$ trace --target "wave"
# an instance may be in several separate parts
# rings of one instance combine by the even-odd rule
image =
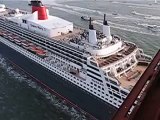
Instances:
[[[148,14],[144,14],[134,11],[132,11],[132,14],[142,16],[148,17],[146,16],[153,16]]]
[[[0,68],[2,68],[7,71],[8,75],[16,79],[17,81],[22,82],[26,82],[30,87],[35,89],[43,95],[44,95],[46,99],[50,100],[50,101],[53,105],[54,106],[58,109],[59,109],[65,113],[71,116],[72,118],[72,120],[80,119],[81,120],[85,120],[87,119],[83,113],[84,112],[80,112],[73,108],[73,107],[66,105],[65,101],[60,99],[46,90],[46,89],[41,88],[38,84],[30,79],[29,79],[27,75],[16,70],[15,69],[12,65],[8,64],[5,58],[4,59],[2,55],[0,55]]]
[[[143,32],[145,31],[141,28],[135,26],[125,25],[115,23],[111,22],[109,22],[111,25],[111,27],[116,28],[122,30],[133,32],[138,33],[149,35],[160,36],[159,34],[151,33]],[[87,17],[87,14],[84,14],[76,11],[63,8],[58,7],[54,7],[54,9],[60,10],[68,13],[71,14],[75,15],[80,16],[86,15]],[[133,19],[135,18],[131,18],[120,16],[116,16],[118,17],[114,17],[116,18],[120,17],[118,18],[124,18],[132,20],[135,20],[137,18]],[[96,19],[93,23],[100,25],[102,25],[102,21],[98,20],[96,22]]]
[[[155,16],[147,14],[143,14],[135,11],[132,11],[132,14],[142,16],[144,16],[145,19],[155,20],[159,20],[160,18],[160,16]]]
[[[113,1],[112,3],[117,4],[121,5],[119,4],[126,5],[133,7],[143,7],[147,8],[153,8],[153,6],[151,7],[151,5],[149,4],[145,4],[139,3],[141,4],[135,3],[131,3],[128,1],[124,2],[116,1],[115,2]],[[153,5],[156,7],[157,7],[158,10],[158,6],[157,5]],[[154,1],[153,0],[153,2],[154,2]]]
[[[74,6],[63,4],[65,5],[61,4],[56,3],[52,4],[53,5],[52,8],[54,8],[57,7],[55,8],[60,7],[64,9],[68,8],[67,9],[67,10],[71,10],[80,12],[84,12],[88,14],[95,14],[104,15],[104,14],[108,15],[112,15],[113,14],[103,12],[96,10],[85,8],[80,7],[76,6]],[[53,6],[54,6],[54,7],[53,7]]]
[[[111,27],[114,28],[127,31],[136,33],[140,33],[146,35],[159,36],[160,36],[159,34],[150,33],[148,32],[144,32],[141,28],[133,26],[119,24],[110,22],[108,23],[111,24]],[[102,21],[94,21],[95,24],[102,25]]]
[[[99,16],[99,17],[104,15],[105,14],[108,16],[106,17],[110,17],[114,19],[115,19],[119,18],[117,19],[128,20],[132,20],[133,22],[136,21],[140,21],[138,22],[143,21],[143,23],[145,19],[156,20],[160,19],[160,17],[156,16],[149,15],[147,14],[143,14],[135,11],[134,14],[141,16],[145,17],[144,18],[140,18],[133,16],[127,15],[123,15],[119,14],[116,16],[115,17],[112,13],[108,13],[99,11],[86,8],[85,8],[74,6],[64,4],[64,5],[62,4],[54,3],[52,7],[54,9],[60,10],[74,15],[82,16],[86,15],[87,17],[88,15],[89,14],[97,18],[98,18],[98,14]],[[159,22],[158,20],[157,22]]]
[[[145,16],[145,19],[154,20],[160,20],[160,16]]]
[[[151,10],[159,10],[160,5],[159,7],[153,6],[155,7],[151,6],[153,7],[145,6],[131,6],[129,5],[128,7],[136,9],[138,8],[142,9]]]

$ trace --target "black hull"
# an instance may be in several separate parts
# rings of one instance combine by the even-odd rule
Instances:
[[[99,100],[95,97],[91,95],[90,95],[86,92],[85,92],[76,86],[65,80],[61,77],[46,69],[40,65],[21,54],[17,52],[11,48],[0,42],[0,54],[8,59],[14,63],[32,76],[39,80],[44,84],[58,93],[74,104],[78,106],[82,109],[95,117],[100,120],[110,120],[116,110],[115,108],[108,104],[103,102],[104,101]]]

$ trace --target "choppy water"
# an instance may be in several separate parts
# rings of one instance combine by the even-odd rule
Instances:
[[[120,0],[114,0],[114,2],[103,0],[63,0],[51,1],[50,2],[44,1],[49,5],[47,5],[50,10],[50,14],[58,16],[66,19],[75,23],[75,25],[83,27],[88,28],[88,22],[83,21],[79,18],[83,15],[91,16],[95,19],[94,23],[97,29],[101,29],[100,25],[101,25],[104,13],[106,13],[109,23],[112,29],[112,33],[117,34],[122,37],[122,39],[134,42],[140,47],[144,49],[145,53],[154,56],[160,47],[160,4],[153,4],[152,1],[147,0],[145,1],[132,0],[128,1]],[[27,78],[27,76],[23,75],[6,63],[2,55],[0,58],[0,120],[22,120],[20,119],[29,120],[58,120],[81,119],[84,117],[79,115],[76,111],[71,108],[69,108],[53,96],[44,90],[39,87],[33,82]],[[0,1],[4,3],[10,7],[17,8],[17,7],[26,10],[31,10],[27,5],[26,7],[27,2],[17,1]],[[148,25],[157,25],[156,31],[147,28]],[[131,14],[134,10],[135,14]]]

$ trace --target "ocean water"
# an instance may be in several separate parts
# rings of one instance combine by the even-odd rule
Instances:
[[[104,12],[107,16],[107,20],[111,26],[111,32],[120,36],[125,40],[131,41],[135,43],[140,47],[144,49],[144,52],[152,56],[154,56],[160,47],[160,3],[155,5],[153,0],[117,0],[112,1],[106,0],[43,0],[50,10],[50,14],[58,16],[73,22],[77,26],[88,28],[88,22],[80,19],[81,16],[89,16],[93,17],[94,21],[93,22],[96,28],[100,30],[102,29],[101,26]],[[82,114],[78,113],[74,110],[65,105],[57,99],[57,98],[41,88],[33,82],[24,74],[13,67],[0,55],[0,120],[55,120],[67,120],[74,119],[80,120],[85,118]],[[13,1],[2,0],[0,3],[4,3],[8,7],[24,9],[25,10],[30,11],[30,7],[28,6],[26,1],[20,1],[11,0]],[[147,26],[153,26],[153,24],[156,28],[151,29]]]

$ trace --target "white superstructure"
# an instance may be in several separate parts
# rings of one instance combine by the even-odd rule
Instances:
[[[73,27],[73,23],[69,22],[65,20],[54,16],[50,16],[48,12],[42,14],[48,16],[39,16],[41,9],[48,11],[44,6],[38,5],[33,7],[32,14],[30,14],[19,11],[11,12],[14,14],[19,14],[19,16],[14,16],[5,12],[3,17],[1,15],[0,24],[0,30],[1,36],[7,39],[0,41],[24,55],[29,58],[64,78],[68,81],[74,84],[80,88],[102,100],[109,103],[115,107],[119,107],[130,91],[137,82],[142,74],[145,70],[148,64],[151,57],[144,54],[142,50],[140,49],[133,43],[121,40],[118,36],[111,35],[110,28],[105,19],[104,20],[104,24],[102,27],[103,33],[95,30],[90,20],[89,30],[85,30],[77,27]],[[14,10],[9,10],[10,12]]]

